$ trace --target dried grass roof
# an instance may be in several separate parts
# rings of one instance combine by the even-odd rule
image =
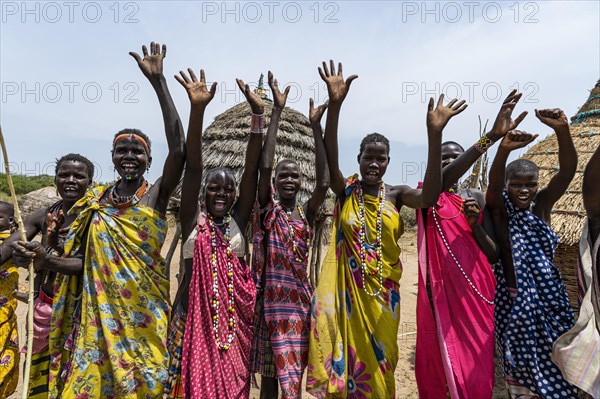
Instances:
[[[234,169],[236,176],[236,180],[239,184],[243,170],[247,142],[249,137],[251,109],[245,101],[217,116],[212,124],[203,132],[203,157],[206,170],[222,166]],[[281,114],[275,154],[275,165],[282,159],[292,159],[298,164],[303,177],[298,199],[303,202],[309,198],[315,185],[314,139],[308,118],[300,112],[286,107]],[[272,101],[265,101],[265,133],[268,126],[273,105]]]
[[[596,148],[600,145],[600,79],[591,91],[589,98],[576,115],[571,118],[570,130],[578,155],[578,164],[576,174],[566,192],[553,207],[552,214],[552,227],[560,237],[563,244],[568,245],[577,245],[585,219],[585,211],[583,203],[582,190],[583,173],[588,162]],[[558,144],[554,133],[528,150],[523,157],[536,163],[540,168],[539,182],[541,187],[545,187],[558,170]]]

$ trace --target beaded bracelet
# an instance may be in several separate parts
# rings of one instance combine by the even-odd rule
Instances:
[[[264,114],[256,114],[252,113],[250,128],[250,132],[253,133],[258,133],[262,134],[264,127]]]
[[[482,154],[486,152],[488,148],[492,146],[494,143],[494,141],[484,135],[476,142],[473,146],[478,152]]]

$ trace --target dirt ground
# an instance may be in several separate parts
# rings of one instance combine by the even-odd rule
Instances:
[[[414,399],[418,397],[417,389],[414,372],[414,361],[416,338],[416,318],[417,280],[417,266],[416,237],[414,232],[407,231],[401,239],[402,259],[404,270],[401,281],[401,322],[398,335],[399,353],[399,361],[395,372],[396,380],[396,399]],[[25,304],[20,303],[17,312],[19,324],[19,337],[22,345],[26,339],[26,316],[27,308]],[[171,298],[174,298],[177,288],[177,275],[179,268],[178,249],[171,265]],[[167,252],[175,231],[174,226],[170,226],[169,232],[163,250],[163,256]],[[497,374],[497,385],[499,389],[495,390],[494,399],[506,398],[506,394],[502,388]],[[259,399],[259,390],[253,388],[250,397],[254,399]],[[25,280],[26,272],[21,272],[21,286],[24,291],[26,284]],[[11,398],[20,398],[22,383],[21,380],[17,391]],[[306,393],[302,396],[309,399],[314,397]],[[20,362],[24,364],[24,355]]]

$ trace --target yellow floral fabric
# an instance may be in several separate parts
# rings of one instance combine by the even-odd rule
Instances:
[[[355,175],[348,180],[345,203],[337,205],[331,246],[325,260],[316,290],[312,300],[307,390],[318,398],[338,398],[375,399],[395,397],[395,387],[394,372],[398,359],[397,333],[400,319],[400,306],[399,283],[402,271],[398,241],[402,233],[402,222],[396,207],[390,202],[384,202],[382,214],[382,264],[383,288],[377,297],[369,296],[363,286],[359,241],[360,223],[359,218],[358,179]],[[379,277],[373,273],[377,270],[376,249],[376,225],[379,200],[375,197],[364,195],[365,218],[366,222],[366,260],[365,281],[368,292],[375,293],[380,290]]]
[[[65,241],[65,256],[76,256],[81,248],[85,252],[83,276],[59,277],[54,300],[50,339],[50,398],[94,399],[99,398],[135,398],[146,399],[162,397],[164,383],[169,375],[167,369],[169,360],[166,344],[169,309],[169,285],[164,262],[160,252],[166,236],[167,224],[163,215],[144,205],[137,205],[121,209],[99,202],[108,187],[97,187],[89,192],[69,212],[79,213]]]
[[[9,260],[0,266],[0,398],[6,398],[14,392],[17,386],[19,374],[19,358],[17,319],[15,313],[17,305],[17,300],[14,296],[14,290],[18,289],[19,274],[17,269],[13,264],[11,260]],[[10,231],[0,232],[0,244],[10,235]]]

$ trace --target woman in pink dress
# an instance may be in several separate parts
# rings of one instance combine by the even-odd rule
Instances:
[[[177,79],[186,89],[191,103],[191,108],[186,147],[186,164],[179,217],[181,222],[185,265],[185,274],[173,305],[174,312],[169,331],[168,345],[171,358],[170,378],[165,389],[165,397],[238,399],[248,398],[250,386],[249,357],[253,331],[253,320],[256,288],[246,261],[246,227],[250,219],[256,195],[258,175],[258,164],[261,150],[264,106],[263,100],[238,78],[237,82],[252,110],[252,116],[244,169],[239,189],[239,196],[236,201],[236,183],[233,171],[225,168],[212,169],[203,176],[202,148],[202,126],[204,110],[215,94],[216,83],[207,91],[203,69],[199,81],[189,68],[189,77],[182,71]],[[203,177],[205,178],[204,200],[201,207],[198,200]]]

